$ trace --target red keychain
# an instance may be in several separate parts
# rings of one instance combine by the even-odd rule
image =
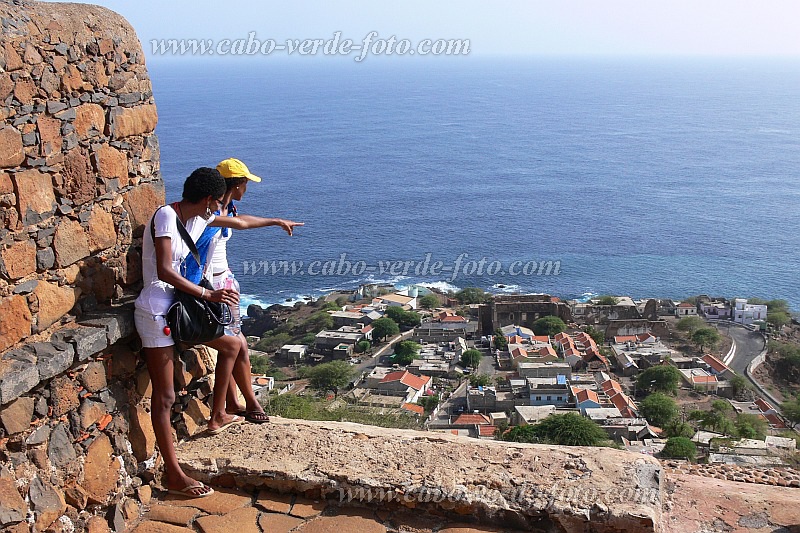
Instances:
[[[170,336],[171,334],[171,330],[169,326],[165,326],[163,329],[163,331],[166,336]]]

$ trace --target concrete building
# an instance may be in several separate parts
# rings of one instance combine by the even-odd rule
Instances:
[[[735,299],[734,315],[733,320],[738,323],[747,325],[759,321],[765,321],[767,318],[767,305],[760,305],[748,304],[746,299]]]

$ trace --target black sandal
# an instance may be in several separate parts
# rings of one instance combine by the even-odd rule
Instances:
[[[244,414],[245,420],[248,422],[256,424],[267,423],[271,420],[265,412],[249,411]]]

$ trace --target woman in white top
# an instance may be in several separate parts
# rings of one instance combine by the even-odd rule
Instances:
[[[272,219],[248,216],[230,217],[215,217],[212,212],[219,209],[226,190],[225,181],[216,169],[198,168],[185,180],[182,201],[159,209],[153,218],[155,240],[148,226],[144,232],[142,250],[143,272],[143,289],[135,304],[135,323],[143,344],[143,350],[152,384],[151,418],[155,435],[165,463],[166,477],[165,487],[172,493],[194,498],[207,496],[213,493],[213,489],[187,476],[179,466],[172,439],[170,414],[175,398],[174,384],[173,341],[164,316],[173,300],[174,288],[211,301],[226,303],[231,306],[238,305],[238,292],[229,289],[207,290],[189,281],[181,275],[182,264],[191,253],[178,232],[178,223],[183,223],[193,239],[197,239],[207,225],[241,229],[261,227],[269,224]],[[235,424],[243,422],[243,418],[225,413],[225,399],[233,369],[241,350],[239,338],[224,336],[206,344],[219,352],[215,373],[214,399],[207,431],[216,434]]]

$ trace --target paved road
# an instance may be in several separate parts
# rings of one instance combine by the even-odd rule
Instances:
[[[765,345],[763,336],[759,333],[737,326],[720,324],[719,328],[721,332],[729,334],[736,344],[736,349],[734,357],[728,366],[738,374],[742,376],[746,376],[745,369],[752,360],[761,353]]]

